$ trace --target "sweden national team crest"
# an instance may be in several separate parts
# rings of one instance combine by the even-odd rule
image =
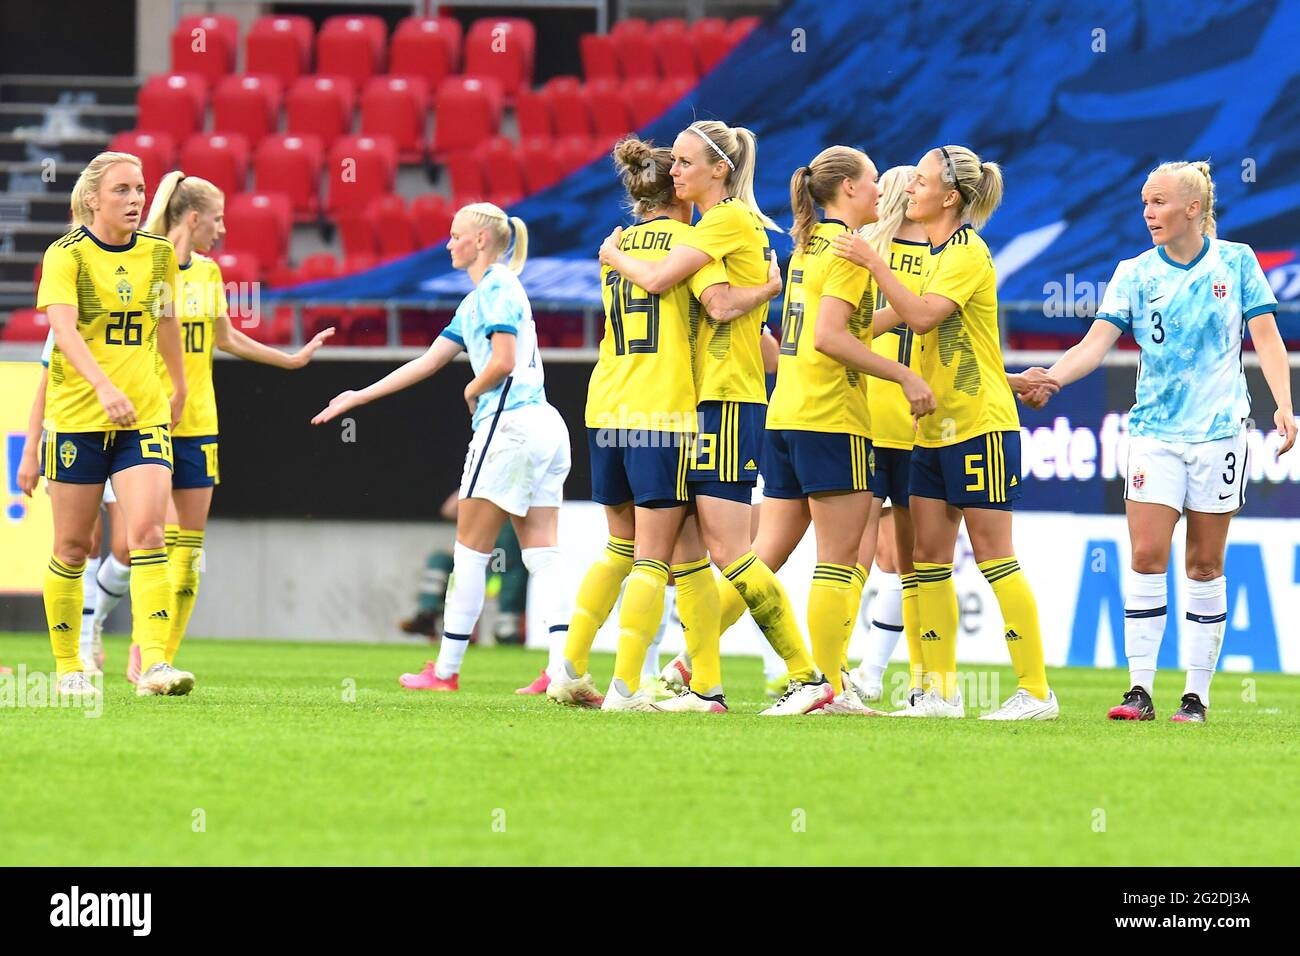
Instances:
[[[1228,291],[1228,284],[1223,281],[1215,281],[1212,285],[1212,290],[1215,297],[1221,300],[1227,297]]]
[[[59,454],[62,462],[65,469],[71,468],[76,459],[77,453],[77,449],[74,443],[70,440],[66,440],[61,444]]]
[[[874,477],[876,470],[876,461],[874,447],[869,454],[868,461],[869,475]]]
[[[121,300],[123,305],[128,305],[131,301],[133,293],[133,288],[128,280],[124,278],[116,285],[116,290]]]
[[[1140,467],[1134,470],[1131,481],[1134,489],[1141,490],[1145,483],[1145,475],[1143,470]]]

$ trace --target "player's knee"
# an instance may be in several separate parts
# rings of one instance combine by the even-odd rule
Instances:
[[[1197,581],[1210,581],[1222,576],[1223,572],[1222,562],[1201,561],[1189,558],[1186,565],[1186,574],[1189,579]]]
[[[127,539],[131,550],[153,550],[165,547],[165,535],[163,526],[159,524],[150,524],[131,529]]]
[[[1143,574],[1158,574],[1163,573],[1167,570],[1168,560],[1168,554],[1162,549],[1148,549],[1135,546],[1132,552],[1131,565],[1133,571]]]
[[[74,568],[84,563],[90,551],[91,545],[90,535],[64,538],[56,542],[53,551],[54,557],[62,563]]]

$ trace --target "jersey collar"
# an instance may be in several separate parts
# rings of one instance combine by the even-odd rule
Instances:
[[[822,224],[833,224],[840,225],[846,229],[850,229],[844,221],[834,218],[826,218],[822,220]]]
[[[640,220],[633,224],[634,227],[651,223],[658,221],[668,220],[670,217],[666,215],[661,215],[648,219]]]
[[[1172,260],[1167,254],[1164,246],[1157,247],[1159,255],[1165,263],[1175,268],[1182,270],[1189,270],[1196,266],[1204,257],[1210,249],[1210,241],[1208,236],[1204,236],[1202,249],[1192,261],[1186,264],[1179,263]]]
[[[103,250],[109,252],[123,252],[131,250],[136,244],[137,234],[134,230],[128,243],[120,245],[113,245],[104,243],[100,240],[83,225],[80,230],[87,236],[97,245]]]
[[[895,238],[890,241],[905,245],[929,247],[928,241],[910,240]]]
[[[195,260],[192,256],[189,261],[183,264],[178,264],[179,270],[184,271],[190,269],[193,265]]]
[[[967,223],[961,225],[945,242],[936,247],[932,246],[930,249],[931,255],[936,255],[942,251],[954,238],[964,230],[972,227]]]

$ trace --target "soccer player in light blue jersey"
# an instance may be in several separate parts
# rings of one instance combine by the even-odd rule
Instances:
[[[1250,246],[1216,239],[1213,184],[1208,163],[1171,162],[1153,169],[1142,190],[1144,218],[1155,247],[1118,264],[1089,333],[1048,370],[1030,369],[1029,380],[1069,384],[1092,372],[1123,333],[1132,333],[1142,350],[1134,404],[1130,414],[1125,499],[1133,555],[1126,585],[1125,637],[1131,688],[1108,716],[1120,720],[1154,720],[1152,696],[1157,656],[1167,617],[1166,573],[1173,531],[1182,513],[1187,517],[1188,669],[1184,695],[1173,722],[1204,722],[1226,623],[1225,547],[1230,519],[1244,504],[1249,463],[1246,437],[1250,403],[1242,359],[1243,339],[1247,326],[1276,407],[1274,423],[1285,439],[1278,456],[1290,450],[1296,439],[1287,354],[1275,322],[1276,300]]]
[[[558,514],[570,462],[569,432],[558,412],[546,400],[543,369],[530,305],[518,277],[527,255],[527,231],[523,221],[486,202],[464,206],[454,215],[448,247],[454,268],[465,270],[476,285],[460,304],[452,320],[426,352],[365,389],[340,393],[311,422],[322,425],[355,407],[406,388],[434,374],[462,351],[467,352],[475,376],[464,391],[474,428],[460,485],[452,574],[444,612],[444,630],[438,657],[419,674],[403,674],[399,683],[411,690],[458,691],[458,676],[469,639],[483,607],[487,572],[493,545],[507,517],[513,522],[522,550],[522,558],[543,604],[542,615],[551,632],[552,664],[562,657],[569,616],[568,587],[557,546]]]

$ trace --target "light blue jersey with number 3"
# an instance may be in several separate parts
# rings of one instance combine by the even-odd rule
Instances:
[[[515,366],[513,372],[501,383],[479,397],[471,426],[475,431],[499,412],[530,405],[545,404],[544,373],[530,303],[518,278],[505,264],[497,263],[489,267],[477,287],[462,300],[449,324],[440,334],[466,349],[475,375],[480,374],[492,356],[492,335],[502,331],[516,336]]]
[[[1277,301],[1250,246],[1207,237],[1200,255],[1184,266],[1169,259],[1161,246],[1119,263],[1096,315],[1133,335],[1142,350],[1135,399],[1128,423],[1129,432],[1172,442],[1205,442],[1237,435],[1251,410],[1242,357],[1246,323],[1258,315],[1276,311]]]

